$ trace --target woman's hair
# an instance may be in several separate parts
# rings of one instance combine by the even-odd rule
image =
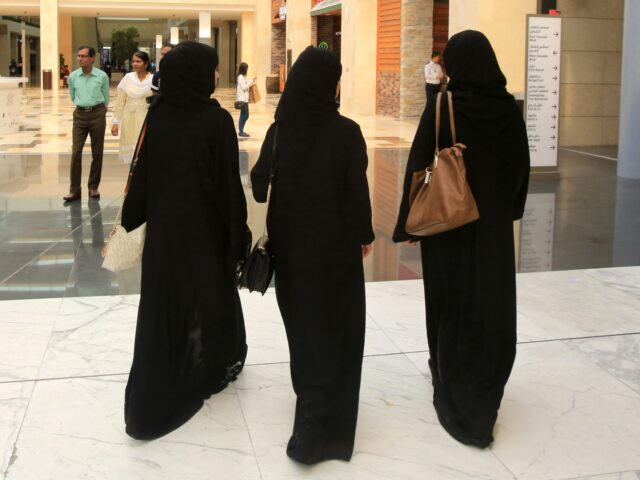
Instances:
[[[248,64],[244,62],[242,62],[238,67],[238,75],[241,75],[246,76],[248,71]]]
[[[145,65],[146,72],[150,70],[150,60],[149,56],[146,52],[142,51],[136,51],[133,55],[134,57],[138,57],[141,61],[142,60]]]

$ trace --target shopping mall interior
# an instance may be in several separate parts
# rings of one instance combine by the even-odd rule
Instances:
[[[640,55],[640,3],[636,0],[184,0],[0,0],[0,371],[0,479],[315,479],[469,479],[640,480]],[[340,112],[359,123],[367,143],[368,177],[376,238],[372,254],[364,260],[367,303],[366,339],[355,450],[350,462],[330,461],[311,467],[297,465],[284,454],[292,427],[295,397],[291,387],[287,341],[273,289],[263,296],[240,292],[247,326],[248,357],[244,371],[229,388],[211,398],[189,423],[159,440],[145,442],[131,439],[124,433],[123,394],[131,364],[140,287],[140,266],[116,274],[102,268],[102,251],[121,203],[129,166],[119,159],[119,141],[107,127],[100,200],[61,201],[68,191],[73,105],[60,73],[62,65],[77,69],[76,47],[85,44],[97,47],[96,67],[111,66],[108,126],[126,59],[115,57],[114,38],[133,26],[136,45],[157,62],[162,44],[194,40],[216,47],[220,56],[218,85],[214,96],[236,121],[236,66],[248,62],[250,77],[256,76],[262,99],[252,105],[245,138],[239,138],[240,171],[254,237],[264,229],[265,207],[253,201],[249,177],[294,61],[306,46],[322,44],[339,55],[342,65]],[[443,431],[433,410],[419,247],[392,241],[407,159],[425,103],[423,68],[432,51],[442,51],[451,35],[468,28],[482,31],[493,44],[510,92],[519,100],[529,129],[533,59],[531,25],[540,18],[556,22],[555,76],[552,151],[534,158],[524,218],[514,224],[517,269],[518,331],[517,358],[502,402],[492,447],[482,450],[459,444]],[[85,177],[92,157],[88,141],[83,156]]]

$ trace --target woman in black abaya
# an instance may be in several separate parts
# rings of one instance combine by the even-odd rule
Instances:
[[[275,123],[269,128],[258,161],[251,173],[253,193],[258,202],[266,201],[270,164],[274,161],[273,191],[268,214],[268,229],[275,255],[275,283],[277,299],[289,342],[292,381],[297,400],[293,433],[288,443],[287,454],[299,462],[310,464],[329,459],[349,460],[352,454],[357,417],[365,328],[365,296],[362,258],[368,254],[374,239],[366,174],[367,164],[366,146],[359,125],[338,114],[335,98],[342,67],[334,53],[309,46],[299,57],[293,66],[275,114]],[[271,154],[274,140],[277,145],[275,159]]]
[[[142,262],[142,281],[133,362],[125,394],[125,418],[127,434],[138,439],[152,439],[166,434],[183,424],[201,408],[203,400],[225,388],[242,367],[246,354],[244,321],[234,280],[235,265],[241,254],[246,221],[246,203],[239,175],[238,148],[232,116],[210,97],[214,89],[214,72],[218,62],[215,49],[193,42],[185,42],[176,47],[163,58],[161,95],[155,98],[147,116],[147,130],[131,186],[123,207],[122,225],[129,231],[147,221],[147,231]]]
[[[410,152],[404,183],[404,192],[394,236],[395,241],[420,241],[425,291],[429,360],[434,390],[434,404],[441,424],[449,434],[462,443],[486,448],[493,440],[493,429],[504,390],[514,361],[516,349],[516,301],[513,221],[521,218],[524,210],[529,174],[529,151],[526,131],[522,116],[513,98],[506,90],[506,82],[489,41],[482,33],[468,30],[452,36],[444,52],[444,63],[450,79],[448,89],[452,92],[457,141],[468,146],[464,153],[468,181],[477,203],[480,214],[480,220],[454,230],[424,238],[411,237],[404,231],[409,208],[408,197],[413,172],[425,169],[433,159],[435,147],[435,102],[428,102]],[[442,96],[440,146],[452,146],[446,96]]]

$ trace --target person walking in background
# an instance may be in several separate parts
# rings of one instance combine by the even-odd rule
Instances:
[[[9,76],[11,77],[15,77],[17,74],[17,63],[15,59],[16,58],[12,58],[9,65]]]
[[[266,202],[271,169],[274,173],[267,223],[275,257],[275,290],[289,345],[292,384],[297,397],[293,432],[287,446],[287,455],[298,462],[310,464],[330,459],[349,460],[352,456],[357,419],[365,330],[365,291],[362,259],[370,253],[374,236],[366,171],[368,162],[365,142],[359,125],[337,113],[336,98],[342,67],[335,53],[309,46],[294,63],[275,114],[275,123],[269,128],[257,162],[251,173],[253,195],[258,202]]]
[[[132,366],[125,393],[125,421],[127,434],[136,439],[153,439],[164,435],[184,424],[203,406],[203,401],[226,387],[241,372],[247,352],[244,321],[235,279],[236,262],[243,256],[247,216],[246,203],[239,172],[239,151],[232,116],[210,97],[214,89],[214,71],[219,59],[214,48],[193,42],[182,42],[163,59],[162,95],[155,97],[149,109],[144,138],[122,213],[122,225],[128,232],[146,222],[147,226],[142,263],[142,281]]]
[[[98,188],[101,178],[107,108],[109,101],[109,81],[106,74],[93,66],[95,59],[95,48],[87,46],[81,46],[78,50],[77,57],[80,67],[71,73],[68,80],[71,99],[76,107],[73,114],[72,147],[70,173],[70,185],[69,194],[63,197],[67,203],[81,199],[82,151],[88,134],[91,140],[92,159],[88,181],[89,197],[93,199],[100,199]]]
[[[165,43],[162,47],[160,51],[160,57],[158,60],[158,70],[153,74],[151,86],[151,90],[154,95],[159,94],[160,90],[160,78],[161,80],[160,64],[164,56],[171,51],[174,45],[170,43]]]
[[[527,194],[530,161],[526,127],[513,97],[506,90],[506,81],[488,39],[480,32],[468,30],[451,37],[444,52],[444,64],[450,79],[448,87],[453,97],[453,113],[458,142],[467,146],[464,155],[467,178],[479,211],[479,220],[453,230],[427,237],[412,237],[405,232],[413,172],[424,170],[434,160],[436,101],[428,101],[410,151],[404,183],[404,193],[393,237],[395,242],[420,241],[425,293],[429,361],[434,391],[433,401],[440,423],[451,436],[462,443],[482,448],[493,442],[493,430],[506,383],[510,375],[516,352],[516,293],[513,221],[522,218]],[[452,145],[447,97],[443,94],[439,145],[443,148]]]
[[[441,65],[441,57],[440,52],[433,51],[431,58],[431,61],[425,65],[424,69],[426,85],[426,94],[427,100],[432,96],[439,92],[441,83],[444,78],[444,74]]]
[[[237,95],[236,102],[244,102],[240,110],[239,125],[239,132],[238,136],[243,137],[247,137],[251,136],[244,131],[244,127],[249,117],[249,88],[256,82],[256,77],[248,81],[246,77],[248,72],[248,64],[243,62],[238,66],[237,87]]]
[[[148,108],[146,98],[152,95],[151,88],[152,76],[149,70],[149,55],[145,52],[139,51],[133,54],[131,63],[134,71],[125,75],[117,86],[117,97],[111,131],[112,136],[117,136],[120,132],[120,158],[123,163],[131,162],[138,137],[142,127]]]

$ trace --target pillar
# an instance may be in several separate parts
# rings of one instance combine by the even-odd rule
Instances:
[[[286,27],[286,46],[287,50],[291,50],[291,56],[292,62],[295,62],[300,53],[311,44],[311,17],[310,15],[311,5],[309,0],[287,0]]]
[[[179,27],[171,27],[170,30],[170,43],[174,45],[176,45],[180,42],[179,35]]]
[[[59,84],[57,80],[59,77],[59,50],[58,7],[57,0],[40,0],[40,42],[41,70],[48,69],[52,71],[52,87],[54,92],[58,91]],[[39,73],[41,81],[42,86],[42,72]]]
[[[231,65],[230,50],[230,25],[228,21],[224,21],[220,23],[219,32],[219,43],[218,47],[219,65],[218,69],[219,71],[219,87],[230,87],[232,75],[235,66]]]
[[[376,94],[376,49],[377,27],[377,0],[342,0],[342,18],[341,61],[343,66],[341,82],[341,113],[345,115],[357,114],[364,115],[374,115],[376,106],[375,102]]]
[[[638,79],[640,75],[640,33],[637,27],[640,23],[640,3],[636,0],[626,0],[624,12],[621,85],[618,154],[618,176],[633,179],[640,179],[640,135],[638,135],[638,126],[640,122],[640,83]]]
[[[206,11],[204,12],[199,12],[199,42],[207,45],[211,46],[212,42],[211,35],[211,12]]]
[[[254,75],[258,77],[258,84],[263,98],[266,98],[266,77],[271,74],[271,51],[272,47],[271,36],[271,2],[261,1],[256,2],[255,16],[254,55],[255,66],[254,71]]]
[[[74,57],[76,53],[73,45],[72,32],[72,17],[69,15],[60,15],[59,20],[59,51],[64,57],[64,62],[72,69]]]
[[[238,64],[243,62],[249,64],[248,77],[250,79],[256,77],[258,68],[256,63],[255,46],[256,39],[255,30],[255,17],[253,12],[243,12],[241,15],[241,20],[239,26],[239,42]],[[260,89],[263,98],[265,94],[264,88]]]

